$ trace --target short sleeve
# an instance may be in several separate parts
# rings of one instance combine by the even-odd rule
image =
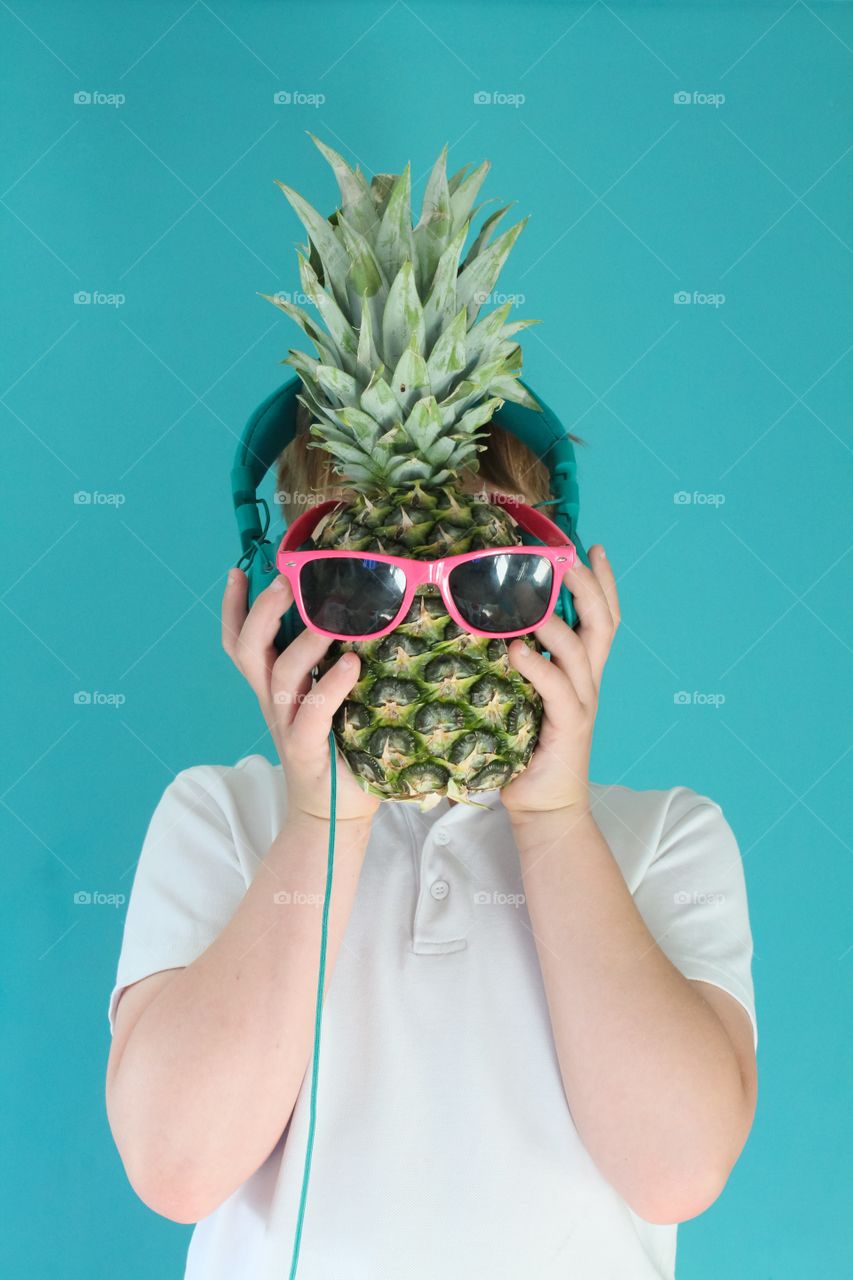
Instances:
[[[705,981],[727,991],[746,1009],[753,1026],[754,1045],[758,1039],[752,972],[753,946],[744,873],[737,840],[719,805],[687,788],[674,788],[658,847],[633,897],[646,924],[662,951],[687,979]]]
[[[118,1002],[123,988],[158,971],[187,965],[201,955],[227,924],[248,888],[237,857],[232,829],[214,795],[219,781],[215,768],[200,765],[181,771],[165,790],[152,815],[142,845],[129,900],[114,987],[109,998],[108,1018],[112,1034]]]

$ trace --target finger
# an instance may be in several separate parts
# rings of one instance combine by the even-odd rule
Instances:
[[[622,620],[615,575],[611,564],[602,545],[598,544],[592,548],[591,560],[596,577],[605,595],[614,625],[614,632]]]
[[[612,642],[616,626],[599,574],[611,573],[609,566],[600,568],[598,552],[602,550],[600,546],[591,548],[590,557],[596,570],[589,569],[579,558],[563,577],[572,593],[575,607],[579,620],[576,632],[586,646],[595,687],[599,687],[604,667]]]
[[[273,665],[268,705],[265,711],[268,721],[272,720],[270,727],[279,730],[288,730],[302,702],[310,695],[313,682],[312,672],[313,666],[303,671],[301,678],[299,672],[305,666],[302,660],[298,668],[293,668],[285,683],[284,677],[276,678],[277,662]],[[292,660],[296,655],[291,655]]]
[[[311,691],[311,695],[300,703],[292,720],[286,744],[290,752],[302,759],[323,748],[332,728],[332,718],[361,676],[361,664],[358,655],[349,650],[342,655],[316,683]]]
[[[570,707],[576,710],[581,706],[581,701],[571,681],[559,667],[535,651],[522,640],[516,639],[509,645],[508,654],[513,667],[532,684],[543,698],[545,713],[549,719],[558,722],[560,718],[560,711]]]
[[[278,728],[289,728],[307,697],[312,691],[312,673],[334,641],[306,628],[278,655],[272,667],[269,685],[269,695]]]
[[[595,701],[596,688],[588,651],[583,639],[556,614],[552,614],[545,623],[534,631],[535,638],[551,656],[551,661],[570,681],[581,703],[589,704]]]
[[[274,644],[283,616],[293,604],[293,592],[285,575],[278,575],[269,586],[259,593],[245,617],[235,645],[234,659],[256,692],[268,691],[271,672],[278,655]]]
[[[241,569],[234,567],[229,571],[222,599],[222,647],[233,661],[238,639],[247,614],[247,606],[248,578]]]

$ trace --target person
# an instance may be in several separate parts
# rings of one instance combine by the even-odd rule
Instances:
[[[589,780],[589,759],[604,668],[621,618],[615,575],[600,543],[566,577],[581,621],[575,632],[553,615],[536,634],[549,659],[511,642],[511,659],[543,696],[541,736],[528,768],[502,790],[482,793],[479,804],[383,802],[362,790],[340,758],[315,1140],[298,1271],[301,1280],[500,1280],[623,1277],[672,1280],[678,1224],[704,1212],[720,1194],[749,1134],[756,1101],[757,1027],[751,971],[752,944],[742,863],[735,837],[718,803],[686,786],[641,791]],[[247,753],[233,765],[191,765],[167,786],[147,829],[133,885],[109,1013],[111,1035],[106,1110],[131,1187],[151,1210],[179,1223],[194,1223],[185,1275],[192,1280],[261,1280],[287,1275],[303,1175],[329,828],[331,718],[359,676],[360,659],[343,657],[314,684],[311,674],[330,642],[306,629],[278,656],[272,642],[292,596],[281,576],[247,609],[246,575],[232,569],[223,598],[223,646],[258,698],[278,759]],[[478,471],[465,482],[539,502],[547,495],[547,470],[494,423]],[[290,519],[329,477],[298,435],[279,463]]]

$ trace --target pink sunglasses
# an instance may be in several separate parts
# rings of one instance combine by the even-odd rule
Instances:
[[[297,550],[327,512],[340,505],[338,500],[328,500],[303,513],[287,530],[276,555],[277,570],[288,578],[300,616],[308,629],[336,640],[360,641],[387,636],[407,617],[420,584],[436,585],[451,619],[462,629],[477,636],[509,638],[530,633],[550,616],[556,605],[564,572],[577,562],[576,550],[559,527],[534,508],[490,492],[489,501],[506,507],[519,525],[546,545],[520,545],[475,551],[435,560],[421,560],[354,550]]]

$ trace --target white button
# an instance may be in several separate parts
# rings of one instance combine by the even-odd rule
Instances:
[[[434,899],[438,900],[442,900],[446,898],[449,892],[450,887],[447,881],[439,879],[434,882],[431,886],[430,891]]]
[[[447,845],[450,838],[446,830],[440,829],[435,832],[434,839],[436,844],[441,845]]]

